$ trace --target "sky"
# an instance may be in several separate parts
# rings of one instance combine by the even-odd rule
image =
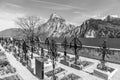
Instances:
[[[77,25],[79,25],[84,21],[87,19],[92,18],[102,18],[108,15],[120,16],[120,0],[0,0],[0,31],[5,29],[12,28],[16,27],[15,21],[18,17],[22,17],[31,15],[40,17],[44,19],[48,19],[52,13],[56,13],[56,14],[61,16],[62,17],[67,21],[73,23]]]

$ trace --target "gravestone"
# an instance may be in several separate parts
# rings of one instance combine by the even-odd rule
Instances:
[[[36,58],[35,61],[35,68],[36,76],[40,79],[44,79],[44,59],[42,58]]]

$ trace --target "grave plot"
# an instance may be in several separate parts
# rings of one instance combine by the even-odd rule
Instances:
[[[70,74],[69,74],[66,76],[65,76],[59,80],[83,80],[81,77],[72,73]]]
[[[78,60],[76,65],[74,62],[75,60],[74,56],[73,58],[71,58],[67,57],[65,62],[65,60],[62,60],[59,62],[65,65],[69,66],[76,69],[81,70],[91,65],[93,65],[93,62],[88,61],[84,61]]]
[[[110,55],[114,55],[112,51],[111,50],[107,48],[107,44],[105,43],[108,41],[104,40],[102,45],[103,46],[99,48],[99,50],[101,53],[100,54],[102,57],[101,63],[96,66],[98,67],[94,70],[94,74],[97,75],[101,76],[101,77],[106,79],[107,80],[111,79],[112,76],[116,73],[117,69],[110,67],[109,67],[105,65],[106,61],[105,58],[107,57],[108,59]]]
[[[66,70],[60,67],[58,69],[57,67],[54,71],[55,76],[56,74],[60,74],[61,72],[61,74],[66,71]],[[44,74],[49,78],[53,76],[53,70],[51,71],[49,71]]]
[[[51,70],[52,68],[53,70],[52,61],[53,60],[48,59],[48,61],[44,62],[44,71],[47,72]],[[57,64],[54,65],[57,66]]]
[[[14,73],[16,72],[16,69],[14,68],[9,64],[8,64],[5,66],[3,66],[7,63],[3,63],[5,64],[3,65],[0,65],[0,76],[1,76]]]
[[[23,80],[22,77],[17,74],[18,75],[7,76],[9,77],[1,78],[0,80]]]
[[[66,56],[62,56],[59,58],[61,58],[60,63],[66,65],[66,66],[70,66],[70,58],[71,57],[67,56],[66,57],[66,61],[64,57]]]
[[[117,70],[117,69],[111,67],[105,66],[101,65],[103,64],[98,64],[97,68],[94,70],[94,75],[96,75],[107,80],[110,80],[115,74]]]
[[[74,63],[74,61],[71,65],[71,67],[76,69],[81,70],[90,66],[93,65],[93,62],[87,61],[79,61],[78,59],[77,64]]]

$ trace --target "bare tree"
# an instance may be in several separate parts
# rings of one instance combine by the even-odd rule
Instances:
[[[26,16],[24,17],[19,18],[15,21],[16,23],[20,28],[20,29],[27,40],[29,40],[31,44],[31,52],[33,53],[34,51],[34,47],[35,43],[34,40],[37,34],[38,37],[38,30],[37,32],[38,29],[37,28],[39,27],[41,22],[39,21],[41,21],[39,17],[33,16]],[[33,54],[32,55],[31,53],[31,58],[33,58]]]
[[[32,36],[33,38],[33,34],[38,31],[35,31],[35,27],[36,29],[40,24],[40,18],[39,18],[35,16],[26,16],[24,17],[18,18],[15,22],[23,33],[27,38],[30,38]]]

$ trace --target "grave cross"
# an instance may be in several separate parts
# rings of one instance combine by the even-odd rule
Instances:
[[[50,46],[50,50],[52,54],[53,66],[53,79],[56,80],[55,75],[55,70],[54,72],[55,66],[55,60],[57,57],[57,47],[56,40],[55,42],[52,38]]]
[[[18,48],[18,56],[20,56],[21,45],[21,41],[19,39],[18,42],[18,46],[17,44]]]
[[[113,54],[112,53],[109,49],[108,47],[107,49],[107,40],[104,40],[102,46],[101,48],[100,46],[100,50],[101,54],[98,55],[102,55],[102,60],[103,64],[105,61],[105,57],[109,58],[108,54],[109,55]]]
[[[24,40],[22,46],[23,52],[25,55],[25,60],[27,60],[27,58],[28,46]]]
[[[50,52],[53,54],[51,54],[53,59],[56,59],[57,57],[57,46],[56,41],[52,39],[51,41],[50,48]]]
[[[63,43],[62,41],[61,45],[64,49],[64,57],[66,61],[67,52],[66,51],[69,46],[68,41],[67,43],[67,38],[65,36]]]
[[[78,36],[74,36],[74,37],[70,43],[70,49],[71,47],[74,51],[75,55],[75,64],[77,64],[77,61],[79,57],[77,51],[81,49],[82,48],[82,44],[81,41],[76,37]]]
[[[45,46],[46,45],[48,50],[48,54],[49,54],[50,44],[49,38],[46,38],[45,42]]]

